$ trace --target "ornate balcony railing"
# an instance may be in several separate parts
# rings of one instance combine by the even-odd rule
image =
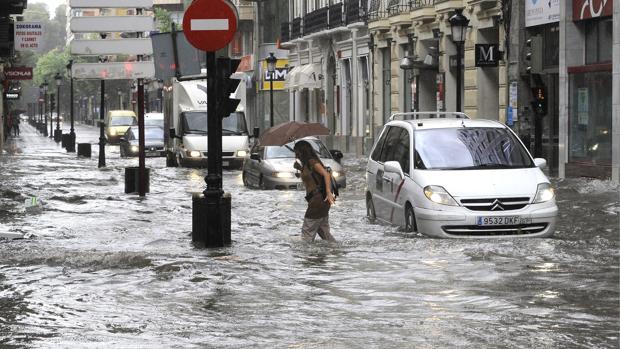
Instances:
[[[281,36],[280,38],[282,42],[287,42],[291,40],[291,29],[290,31],[291,22],[283,22],[281,25]]]
[[[413,10],[426,7],[430,7],[434,5],[435,1],[436,0],[410,0],[411,4],[411,9]]]
[[[336,3],[338,4],[334,4],[329,7],[329,29],[336,28],[344,25],[343,17],[343,4],[341,3]]]
[[[411,5],[412,1],[410,0],[389,0],[388,7],[387,6],[388,15],[391,16],[397,15],[410,12],[411,8]]]
[[[370,0],[370,3],[368,13],[368,21],[371,22],[380,20],[388,17],[388,11],[387,0]]]
[[[367,10],[368,0],[345,0],[345,21],[347,25],[358,22],[366,22],[367,18]]]
[[[298,17],[293,19],[293,23],[291,26],[291,39],[296,39],[301,38],[301,17]]]
[[[324,7],[317,10],[313,11],[309,13],[304,16],[304,23],[303,34],[306,35],[314,33],[319,32],[328,28],[328,19],[329,7]]]

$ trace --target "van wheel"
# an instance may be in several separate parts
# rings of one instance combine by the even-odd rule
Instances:
[[[407,203],[405,209],[405,231],[408,232],[417,232],[417,225],[415,217],[414,211],[410,203]]]
[[[265,190],[267,189],[265,184],[264,181],[262,174],[259,179],[259,181],[258,186],[260,190]]]
[[[367,195],[366,199],[366,203],[367,217],[371,223],[374,223],[376,220],[376,212],[374,206],[371,195]]]

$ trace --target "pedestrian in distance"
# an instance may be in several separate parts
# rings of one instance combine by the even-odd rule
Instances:
[[[20,131],[19,127],[20,123],[20,119],[19,117],[13,119],[13,126],[12,124],[13,131],[13,135],[16,137],[20,135]]]
[[[8,138],[11,134],[12,129],[13,125],[12,116],[9,114],[7,114],[5,121],[4,134],[5,138]]]
[[[301,178],[306,190],[305,200],[309,203],[304,216],[304,220],[301,231],[301,238],[305,241],[311,242],[315,240],[317,234],[324,240],[332,242],[336,241],[330,232],[329,217],[329,211],[331,206],[335,203],[336,197],[332,190],[332,177],[320,160],[310,143],[302,140],[295,143],[294,150],[297,161],[295,161],[294,167],[301,172]]]

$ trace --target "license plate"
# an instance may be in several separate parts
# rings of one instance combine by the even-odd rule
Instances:
[[[485,217],[477,217],[477,225],[482,226],[510,225],[515,225],[531,223],[531,218],[523,218],[519,216],[489,216]]]

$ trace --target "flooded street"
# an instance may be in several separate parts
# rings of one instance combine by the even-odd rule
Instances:
[[[165,158],[146,159],[151,170],[150,192],[145,199],[124,193],[124,167],[137,166],[138,159],[120,159],[118,146],[107,146],[107,168],[97,169],[97,145],[91,159],[79,159],[23,122],[22,137],[8,141],[8,151],[0,157],[0,233],[19,233],[24,239],[0,241],[0,347],[15,348],[509,348],[619,348],[620,321],[620,200],[617,186],[609,182],[582,178],[554,181],[560,210],[555,237],[547,239],[440,240],[402,232],[394,227],[369,223],[365,217],[364,186],[365,159],[346,154],[347,185],[330,215],[332,231],[339,243],[302,243],[298,237],[306,204],[301,191],[265,191],[245,189],[239,171],[224,171],[224,190],[232,194],[232,246],[219,249],[195,249],[191,243],[191,193],[204,190],[204,170],[165,167]],[[76,128],[77,142],[97,142],[98,129],[81,125]],[[36,196],[42,207],[25,208],[24,201]]]

